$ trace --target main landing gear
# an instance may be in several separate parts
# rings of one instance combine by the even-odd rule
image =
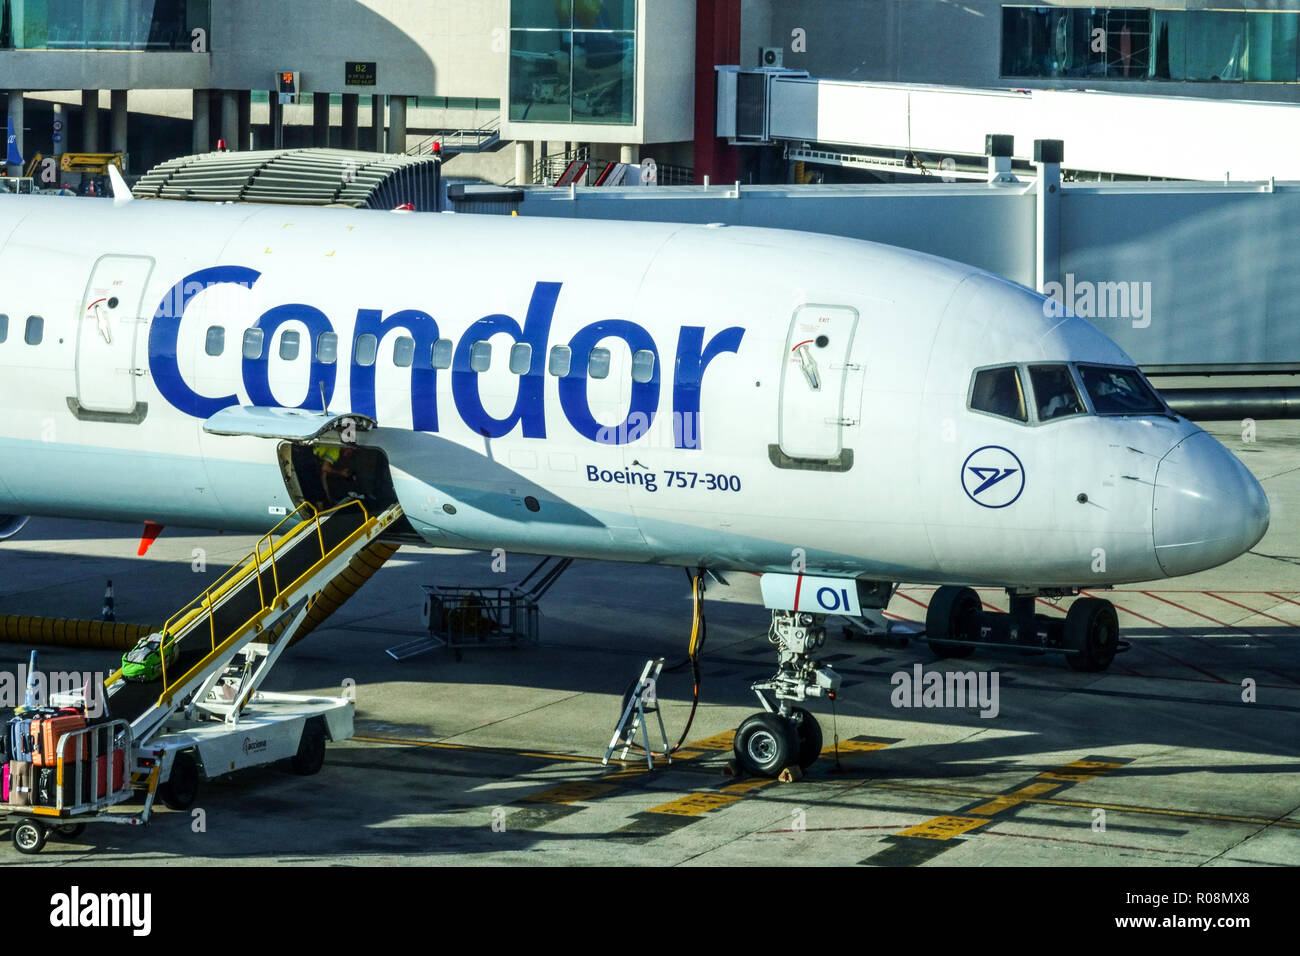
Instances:
[[[1032,652],[1058,651],[1064,653],[1069,667],[1075,671],[1096,672],[1107,670],[1116,653],[1128,649],[1127,642],[1120,640],[1117,616],[1113,604],[1103,599],[1087,597],[1075,599],[1064,620],[1034,613],[1035,596],[1044,592],[1026,593],[1009,590],[1010,607],[1007,613],[984,610],[976,592],[968,587],[944,586],[935,592],[926,614],[926,634],[931,648],[937,657],[968,658],[978,646],[1009,646]],[[1072,593],[1067,591],[1048,595],[1057,597]]]
[[[733,748],[738,763],[751,775],[775,777],[784,769],[797,764],[802,769],[809,767],[819,756],[823,740],[820,725],[809,711],[795,704],[814,697],[833,697],[840,684],[839,675],[810,656],[810,652],[825,644],[825,615],[802,612],[773,610],[769,640],[778,646],[778,670],[772,678],[751,686],[765,709],[746,719],[736,731]],[[769,691],[776,702],[775,708],[764,694]]]

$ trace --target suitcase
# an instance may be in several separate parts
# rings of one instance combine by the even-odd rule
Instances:
[[[10,723],[10,760],[20,762],[31,762],[33,745],[31,734],[31,719],[16,717]]]
[[[83,729],[85,725],[85,718],[74,711],[41,718],[33,719],[31,731],[35,742],[33,761],[36,766],[53,767],[57,761],[59,740],[64,734]],[[75,746],[70,744],[64,756],[66,761],[78,761],[85,758],[87,741],[83,738]]]
[[[112,765],[113,769],[111,782],[108,776],[108,754],[100,754],[97,759],[97,778],[96,789],[98,797],[105,797],[110,790],[114,792],[122,790],[125,771],[125,752],[121,750],[114,750],[112,755],[113,759]]]
[[[58,767],[40,767],[35,769],[36,784],[34,788],[33,800],[34,806],[47,807],[56,807]],[[64,809],[71,807],[79,803],[76,792],[78,765],[82,771],[82,796],[85,797],[90,787],[89,764],[79,765],[65,761],[62,792]]]
[[[2,778],[2,783],[0,783],[0,802],[7,804],[9,799],[10,781],[10,771],[8,762],[5,762],[0,773],[0,778]]]
[[[29,762],[11,761],[8,766],[9,772],[9,791],[8,802],[10,806],[32,806],[32,775],[33,767]]]

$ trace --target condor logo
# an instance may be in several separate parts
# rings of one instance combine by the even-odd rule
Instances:
[[[1015,502],[1023,491],[1025,483],[1025,472],[1022,464],[1015,454],[1003,446],[989,445],[977,449],[969,455],[963,464],[961,475],[963,487],[968,497],[977,504],[989,508],[1004,508]]]
[[[246,755],[260,752],[265,750],[267,746],[267,741],[253,741],[249,738],[245,738],[243,742],[242,749]]]

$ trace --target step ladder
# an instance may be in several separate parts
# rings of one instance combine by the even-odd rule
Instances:
[[[143,747],[178,709],[202,700],[223,676],[235,657],[255,642],[266,645],[265,652],[246,656],[247,679],[240,681],[239,695],[231,712],[235,721],[282,652],[305,628],[313,608],[330,585],[356,570],[356,557],[379,544],[377,539],[403,515],[399,504],[372,516],[361,500],[353,500],[322,512],[305,502],[261,538],[246,558],[170,617],[163,628],[161,682],[141,683],[126,681],[120,669],[106,680],[110,715],[129,721],[135,747]]]
[[[646,714],[655,713],[663,745],[663,753],[668,763],[672,762],[665,730],[657,699],[657,682],[665,660],[660,658],[647,661],[628,699],[602,760],[602,765],[607,765],[612,753],[621,744],[623,748],[619,758],[624,761],[630,748],[635,742],[637,731],[641,731],[648,768],[653,769],[654,754],[650,744]]]

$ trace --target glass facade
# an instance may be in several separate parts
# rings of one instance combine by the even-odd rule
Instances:
[[[1115,7],[1060,8],[1018,5],[1002,7],[1001,74],[1009,78],[1088,78],[1214,82],[1296,82],[1300,75],[1297,59],[1300,13],[1235,10],[1192,11]]]
[[[636,61],[636,0],[513,0],[511,7],[509,106],[510,121],[629,125],[635,122],[634,97]]]
[[[194,29],[210,30],[210,0],[0,0],[0,49],[64,50],[73,49],[112,50],[191,51]]]

